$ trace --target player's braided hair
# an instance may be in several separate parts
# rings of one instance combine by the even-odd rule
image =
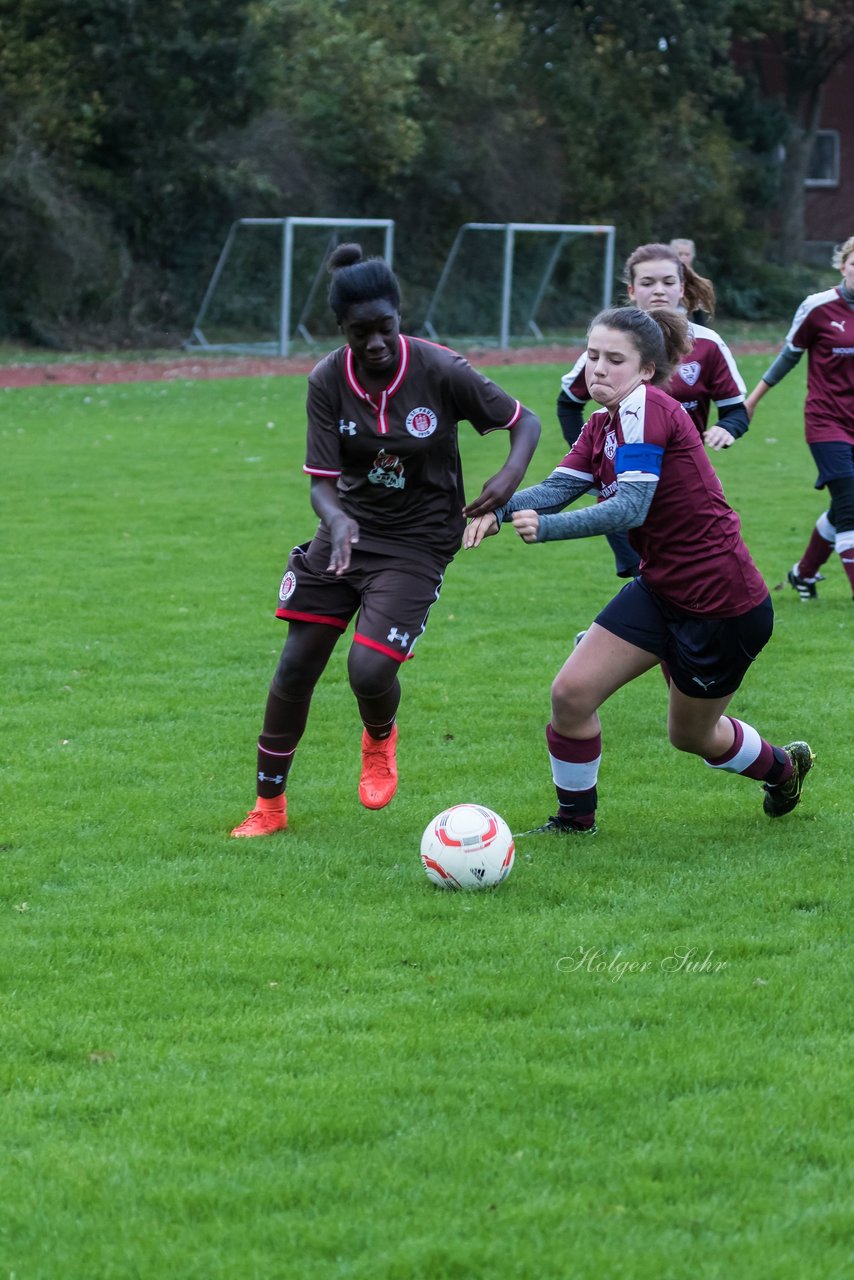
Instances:
[[[361,246],[353,242],[336,247],[330,255],[326,265],[332,276],[328,291],[328,301],[339,323],[344,320],[349,309],[353,304],[383,299],[389,301],[399,313],[401,304],[401,292],[396,276],[384,259],[377,257],[364,258]]]
[[[644,262],[667,260],[675,264],[683,287],[685,308],[690,313],[696,310],[702,310],[712,317],[716,301],[714,287],[711,281],[701,276],[681,260],[675,250],[669,245],[661,243],[650,243],[637,247],[626,261],[622,278],[625,283],[634,285],[634,277],[635,269]]]
[[[591,322],[588,333],[597,325],[627,333],[638,351],[642,366],[655,365],[655,373],[650,382],[657,387],[666,384],[679,360],[691,351],[692,345],[685,314],[669,308],[657,308],[647,313],[633,305],[601,311]]]

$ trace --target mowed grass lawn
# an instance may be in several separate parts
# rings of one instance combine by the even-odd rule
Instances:
[[[360,729],[341,644],[319,689],[290,784],[291,831],[265,842],[228,840],[254,795],[255,744],[267,686],[286,630],[271,614],[288,549],[314,531],[303,464],[303,377],[0,391],[3,682],[2,811],[0,1277],[18,1280],[332,1280],[781,1278],[831,1280],[851,1275],[850,1113],[851,653],[854,606],[835,556],[815,606],[777,589],[777,631],[732,706],[776,743],[806,736],[818,755],[801,807],[777,824],[763,816],[761,787],[674,753],[665,739],[665,685],[656,671],[619,693],[605,709],[599,836],[573,847],[520,839],[512,876],[495,894],[447,895],[426,882],[417,852],[425,823],[447,804],[472,800],[497,808],[516,832],[546,818],[554,804],[544,740],[551,680],[573,640],[618,586],[604,539],[528,548],[509,532],[457,558],[403,683],[399,793],[385,812],[366,812],[357,801]],[[716,463],[760,568],[774,588],[800,553],[822,504],[802,432],[803,379],[799,370],[764,401],[749,435]],[[543,415],[544,435],[529,478],[543,477],[564,453],[554,414],[560,367],[502,368],[500,381]],[[505,442],[461,428],[469,493],[501,464]],[[767,359],[740,362],[751,386]]]

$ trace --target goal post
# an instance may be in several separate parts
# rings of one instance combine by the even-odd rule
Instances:
[[[294,327],[311,346],[313,339],[308,327],[309,314],[325,270],[325,260],[330,250],[338,240],[338,230],[379,229],[383,234],[382,255],[391,266],[393,259],[394,237],[394,219],[302,217],[239,218],[230,228],[192,327],[191,337],[183,343],[185,348],[237,352],[262,352],[284,356],[289,355]],[[236,341],[212,342],[206,337],[203,327],[209,315],[214,298],[221,294],[223,277],[228,263],[233,262],[238,235],[242,228],[279,228],[280,261],[277,275],[278,291],[274,323],[276,335],[272,341]],[[310,228],[330,229],[331,234],[304,297],[296,327],[292,322],[296,285],[294,258],[296,228]],[[251,317],[251,323],[257,323],[259,317]],[[263,269],[269,271],[266,261]]]
[[[538,264],[536,271],[536,283],[525,306],[524,327],[541,340],[543,336],[537,321],[537,314],[552,280],[566,245],[575,238],[581,236],[602,237],[604,246],[601,274],[601,307],[610,305],[613,291],[615,226],[600,224],[501,223],[469,222],[459,227],[422,322],[423,331],[434,340],[438,340],[437,319],[444,295],[465,238],[469,233],[484,232],[499,233],[504,237],[500,273],[499,347],[510,347],[518,236],[530,234],[555,237],[555,242],[546,262]]]

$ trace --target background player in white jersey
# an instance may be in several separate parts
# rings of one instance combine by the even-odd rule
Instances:
[[[780,354],[751,392],[746,403],[751,415],[762,397],[792,369],[807,350],[808,362],[805,420],[806,440],[819,471],[815,487],[829,489],[831,506],[819,516],[804,554],[788,573],[788,581],[804,602],[816,597],[821,567],[836,549],[854,595],[854,235],[835,249],[831,264],[840,271],[842,279],[838,286],[807,297],[799,306]]]
[[[685,407],[707,447],[716,451],[730,446],[748,430],[749,419],[745,404],[746,387],[728,345],[715,330],[689,322],[689,347],[671,373],[666,390]],[[651,243],[637,247],[625,262],[623,277],[630,300],[644,312],[663,307],[693,311],[699,308],[711,313],[714,309],[714,291],[709,281],[695,273],[670,245]],[[565,439],[571,447],[582,429],[584,405],[592,398],[587,383],[587,357],[583,354],[562,380],[556,409]],[[623,535],[612,535],[609,540],[615,555],[617,576],[632,577],[637,573],[637,561]],[[707,426],[712,402],[717,406],[718,422],[712,427]]]
[[[277,615],[288,621],[288,636],[268,693],[257,757],[257,801],[249,815],[231,834],[238,837],[267,835],[287,828],[285,789],[295,751],[306,726],[312,694],[340,635],[357,614],[347,673],[363,724],[360,800],[367,808],[380,809],[390,802],[397,785],[396,749],[400,664],[410,657],[441,587],[445,568],[458,549],[466,519],[503,503],[521,482],[541,432],[538,418],[450,349],[400,334],[400,289],[395,275],[382,259],[364,259],[359,245],[341,245],[331,254],[329,300],[347,344],[320,360],[308,379],[306,472],[311,478],[311,503],[321,522],[313,539],[292,551],[279,591]],[[509,443],[507,460],[474,501],[465,506],[457,433],[459,420],[469,420],[479,434],[506,429]]]
[[[661,390],[690,340],[685,316],[670,310],[643,311],[633,307],[603,311],[590,325],[586,358],[589,393],[603,408],[590,417],[573,449],[543,483],[519,492],[502,508],[471,521],[463,545],[474,548],[510,514],[517,533],[528,543],[627,531],[640,560],[640,573],[601,611],[552,684],[552,715],[546,733],[559,812],[528,834],[586,835],[596,831],[597,779],[603,749],[598,708],[617,690],[662,661],[669,671],[668,734],[676,749],[701,756],[709,766],[763,782],[765,813],[776,818],[795,808],[814,755],[804,741],[774,747],[751,726],[724,713],[750,665],[772,634],[773,612],[770,595],[742,539],[738,517],[729,506],[694,425],[676,401]],[[592,490],[598,504],[567,513],[562,508]]]

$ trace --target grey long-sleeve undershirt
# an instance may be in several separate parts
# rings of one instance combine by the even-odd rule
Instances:
[[[761,379],[770,387],[778,384],[800,361],[804,353],[788,347],[784,347]]]
[[[517,492],[505,505],[494,512],[500,528],[505,518],[520,510],[534,510],[540,515],[537,542],[569,539],[627,531],[642,525],[649,511],[657,486],[657,481],[618,481],[617,491],[605,501],[569,512],[562,509],[593,487],[580,478],[554,472],[541,483]]]

